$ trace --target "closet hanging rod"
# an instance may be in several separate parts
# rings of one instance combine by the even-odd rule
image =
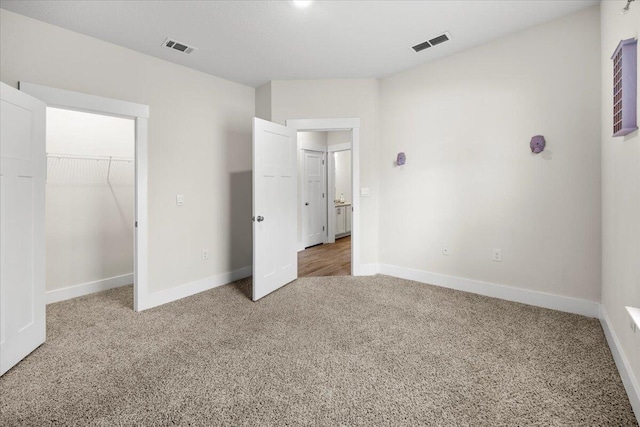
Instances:
[[[63,159],[84,160],[107,161],[123,161],[130,162],[134,161],[134,158],[123,157],[115,156],[87,156],[66,154],[54,153],[47,153],[47,158]]]

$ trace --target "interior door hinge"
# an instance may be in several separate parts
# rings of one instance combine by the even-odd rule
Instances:
[[[323,194],[322,192],[322,198],[326,197],[325,196],[324,192]]]
[[[135,222],[135,226],[137,229],[138,225],[138,223],[136,220]]]
[[[325,161],[323,159],[322,162],[323,166],[325,163]]]
[[[323,231],[325,231],[325,226],[323,226]]]

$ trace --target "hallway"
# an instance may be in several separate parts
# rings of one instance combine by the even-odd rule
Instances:
[[[337,276],[351,275],[351,236],[347,236],[342,238],[337,239],[335,243],[323,244],[311,247],[303,251],[298,252],[298,277]]]

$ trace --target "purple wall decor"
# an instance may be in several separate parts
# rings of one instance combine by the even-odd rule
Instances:
[[[404,152],[400,152],[399,154],[398,152],[396,164],[399,166],[404,165],[406,161],[406,156]]]
[[[537,136],[533,136],[530,142],[530,146],[531,150],[533,153],[537,154],[543,151],[545,147],[546,143],[544,137],[541,135],[535,135]]]

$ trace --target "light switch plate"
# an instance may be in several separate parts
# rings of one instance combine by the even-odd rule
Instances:
[[[184,206],[184,195],[177,195],[176,198],[176,205],[179,206]]]
[[[365,188],[361,188],[361,197],[368,197],[370,193],[370,189],[367,187],[363,187]]]

